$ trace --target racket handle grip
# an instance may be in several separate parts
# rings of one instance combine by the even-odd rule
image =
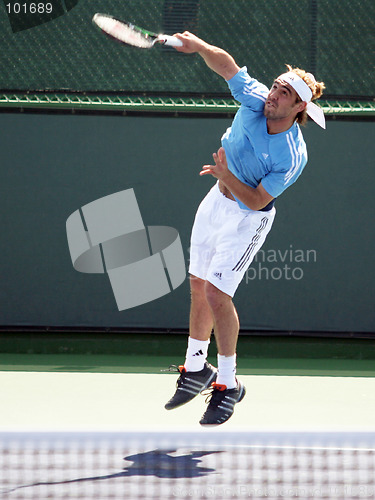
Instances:
[[[183,42],[177,38],[173,36],[162,34],[164,35],[159,35],[158,39],[165,45],[168,46],[177,47],[181,47],[183,46]]]

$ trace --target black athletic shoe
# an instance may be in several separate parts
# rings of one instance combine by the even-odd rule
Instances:
[[[202,425],[220,425],[227,421],[233,415],[235,404],[239,402],[244,398],[246,391],[244,386],[241,382],[237,381],[237,387],[232,389],[227,389],[225,385],[220,385],[213,382],[211,391],[206,401],[209,402],[207,409],[199,423]]]
[[[181,406],[192,400],[196,396],[205,389],[206,389],[216,380],[217,370],[206,361],[203,370],[196,372],[187,372],[183,366],[173,366],[169,368],[174,368],[181,373],[177,381],[177,388],[173,397],[169,400],[165,406],[165,409],[170,410]]]

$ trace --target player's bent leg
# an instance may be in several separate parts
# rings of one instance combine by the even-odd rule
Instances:
[[[200,425],[219,425],[227,421],[234,414],[234,406],[243,399],[246,391],[244,385],[236,379],[236,349],[239,330],[239,322],[237,312],[232,301],[232,297],[219,289],[210,282],[206,282],[205,288],[206,292],[206,297],[212,311],[215,325],[215,336],[218,348],[218,373],[216,382],[212,384],[212,388],[207,399],[208,406],[200,421]]]
[[[216,379],[217,370],[206,361],[208,347],[213,325],[213,317],[205,296],[205,281],[192,275],[190,279],[191,290],[190,333],[184,366],[174,367],[180,374],[177,383],[177,387],[175,393],[165,406],[167,410],[173,409],[182,406],[190,401],[201,392],[209,387]]]
[[[218,349],[218,353],[225,356],[231,356],[235,354],[239,330],[239,321],[236,309],[232,301],[232,297],[220,290],[210,282],[206,281],[205,286],[205,295],[213,315],[215,327],[215,337]]]
[[[190,279],[191,302],[190,311],[190,318],[189,333],[190,337],[199,340],[208,340],[211,335],[214,323],[212,312],[206,296],[206,281],[191,274]]]

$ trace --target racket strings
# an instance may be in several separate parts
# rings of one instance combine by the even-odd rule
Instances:
[[[94,15],[94,21],[101,30],[110,36],[124,43],[141,48],[149,48],[153,46],[156,40],[145,33],[135,26],[130,24],[126,24],[113,18],[102,15]]]

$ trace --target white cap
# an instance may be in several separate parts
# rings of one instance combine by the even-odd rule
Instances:
[[[307,103],[306,110],[307,113],[313,121],[314,121],[320,126],[325,129],[326,128],[325,121],[325,117],[322,108],[311,102],[312,95],[313,95],[311,90],[304,80],[298,76],[295,72],[290,71],[281,75],[276,79],[288,84],[295,90],[298,95],[303,101]],[[308,75],[314,80],[315,80],[312,74]]]

